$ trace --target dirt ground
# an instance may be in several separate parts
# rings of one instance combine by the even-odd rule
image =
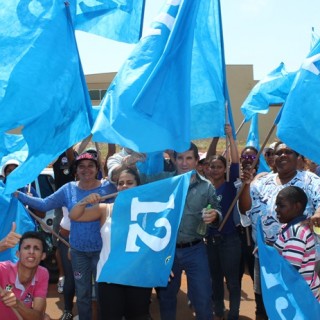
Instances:
[[[245,320],[254,319],[255,306],[253,290],[253,286],[251,278],[245,274],[242,281],[242,297],[240,307],[240,320]],[[53,320],[57,320],[61,317],[63,310],[63,295],[57,293],[57,289],[56,284],[50,284],[49,289],[49,293],[47,301],[47,313]],[[183,275],[181,289],[178,295],[178,304],[177,308],[178,312],[177,316],[177,320],[194,320],[195,318],[192,311],[187,304],[187,300],[186,291],[187,293],[186,279]],[[155,292],[153,292],[152,297],[152,302],[150,306],[150,312],[153,320],[160,320],[159,308]],[[226,292],[225,299],[225,305],[228,310],[229,303],[228,296]],[[75,319],[77,319],[76,315],[77,313],[75,306],[74,311]]]

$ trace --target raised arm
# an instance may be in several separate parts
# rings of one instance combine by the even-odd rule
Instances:
[[[234,163],[239,163],[239,155],[237,146],[236,142],[233,137],[232,130],[232,128],[230,124],[226,124],[225,126],[225,130],[226,134],[228,137],[230,142],[230,146],[231,162]]]
[[[214,137],[211,142],[210,144],[207,152],[206,159],[208,159],[212,156],[216,154],[217,145],[219,140],[219,137]]]

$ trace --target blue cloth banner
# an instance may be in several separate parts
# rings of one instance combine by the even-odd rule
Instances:
[[[25,151],[26,155],[27,155],[28,150],[26,142],[23,136],[23,135],[18,134],[14,134],[4,133],[4,134],[0,136],[0,154],[1,164],[0,166],[9,159],[4,159],[3,157],[14,152]],[[20,161],[24,161],[26,157],[22,159],[21,158],[14,157],[14,159],[16,159]]]
[[[315,47],[311,51],[303,63],[295,79],[282,111],[281,117],[277,129],[277,136],[291,148],[317,163],[320,163],[320,150],[319,145],[320,129],[319,125],[320,107],[320,40]]]
[[[246,144],[246,146],[251,146],[255,147],[259,152],[260,148],[259,131],[258,118],[258,114],[254,114],[251,119],[251,121],[247,139]],[[264,158],[263,154],[261,154],[259,160],[259,165],[258,172],[256,173],[266,172],[270,172],[270,168],[266,162],[265,158]]]
[[[93,123],[91,113],[91,104],[82,69],[75,39],[69,8],[61,0],[45,1],[25,1],[13,0],[2,3],[2,8],[0,15],[2,26],[0,33],[0,106],[1,110],[0,129],[1,134],[11,129],[22,127],[22,134],[27,144],[29,152],[27,160],[12,173],[6,183],[6,192],[11,192],[32,181],[41,171],[45,167],[69,147],[83,139],[89,135]]]
[[[77,0],[77,7],[75,21],[75,29],[91,33],[114,40],[127,43],[137,43],[141,37],[143,16],[144,12],[144,6],[145,0],[124,0],[120,1],[106,0],[101,1],[91,0]]]
[[[101,109],[92,131],[94,141],[116,143],[140,152],[153,152],[171,149],[178,151],[185,151],[189,146],[190,140],[224,135],[225,110],[224,83],[224,67],[221,46],[222,39],[218,0],[196,0],[192,1],[180,0],[165,6],[164,11],[155,18],[146,36],[142,38],[111,84],[101,104]]]
[[[154,287],[167,285],[173,262],[175,252],[177,233],[183,210],[192,172],[137,187],[120,192],[116,199],[113,210],[111,229],[111,250],[107,261],[97,276],[98,281],[143,287]]]
[[[36,227],[34,221],[25,208],[15,197],[11,196],[5,196],[3,193],[4,184],[0,181],[0,239],[3,239],[11,230],[12,226],[12,222],[16,222],[16,228],[15,232],[21,234],[27,231],[35,231]],[[18,249],[18,244],[14,248],[8,249],[0,253],[0,261],[4,261],[9,260],[14,262],[18,260],[16,253]]]
[[[244,116],[246,121],[250,120],[253,115],[257,113],[266,114],[269,110],[269,106],[272,104],[283,104],[285,101],[292,85],[296,72],[286,72],[284,63],[281,63],[277,68],[272,71],[263,79],[257,83],[251,91],[246,99],[241,106],[241,110]]]
[[[273,320],[280,320],[293,319],[297,320],[304,319],[319,319],[320,315],[320,305],[314,296],[307,283],[295,268],[279,254],[276,249],[265,244],[261,223],[259,219],[257,229],[258,251],[260,263],[261,283],[264,304],[269,318]]]

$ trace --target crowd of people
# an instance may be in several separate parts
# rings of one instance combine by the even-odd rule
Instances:
[[[189,149],[183,152],[166,151],[170,156],[164,163],[164,171],[154,175],[139,172],[138,162],[145,161],[146,155],[126,149],[112,155],[108,154],[105,166],[108,177],[101,177],[100,164],[97,153],[88,149],[78,155],[71,149],[57,158],[55,174],[58,182],[55,193],[45,198],[39,198],[35,192],[23,188],[14,194],[24,204],[40,215],[49,210],[56,209],[56,229],[60,237],[56,239],[57,255],[60,266],[59,288],[64,297],[62,320],[73,319],[73,300],[75,295],[80,320],[100,319],[121,320],[151,320],[149,308],[152,288],[97,282],[97,278],[112,249],[110,238],[112,227],[113,204],[117,193],[143,184],[193,171],[178,232],[172,269],[167,287],[156,287],[162,320],[177,319],[177,296],[181,283],[182,271],[186,274],[190,304],[198,320],[234,320],[239,319],[241,296],[241,280],[246,269],[253,280],[256,306],[256,319],[268,319],[262,297],[259,255],[256,239],[257,222],[261,221],[266,243],[276,248],[282,256],[290,262],[305,279],[316,299],[320,299],[320,283],[316,252],[316,236],[313,232],[313,226],[320,226],[320,179],[317,174],[317,166],[304,158],[281,141],[273,143],[263,151],[271,172],[258,173],[258,150],[251,146],[246,146],[239,155],[230,124],[224,128],[230,144],[230,154],[218,155],[216,149],[218,138],[214,138],[205,155],[201,159],[197,146],[192,142]],[[31,232],[21,235],[17,234],[13,223],[12,230],[0,242],[1,252],[18,244],[18,263],[0,261],[0,311],[7,315],[6,319],[51,319],[45,312],[48,283],[48,271],[39,265],[46,255],[46,243],[38,232]],[[19,163],[12,161],[3,167],[3,174],[8,175]],[[229,306],[224,305],[224,281],[229,294]],[[205,233],[199,232],[199,225],[205,223]],[[298,248],[293,253],[292,246]]]

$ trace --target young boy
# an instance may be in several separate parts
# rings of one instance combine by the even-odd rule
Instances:
[[[292,264],[299,272],[307,282],[317,300],[319,300],[320,280],[315,270],[315,238],[308,224],[300,224],[306,218],[303,214],[307,203],[307,197],[305,193],[301,188],[294,186],[287,186],[278,193],[276,200],[276,210],[279,221],[284,224],[282,227],[274,246],[286,260]]]
[[[31,320],[46,320],[50,319],[45,313],[49,275],[48,270],[38,265],[46,256],[46,243],[40,233],[36,232],[25,232],[20,239],[17,255],[19,260],[16,264],[10,261],[0,262],[0,318],[8,320],[18,319]]]

